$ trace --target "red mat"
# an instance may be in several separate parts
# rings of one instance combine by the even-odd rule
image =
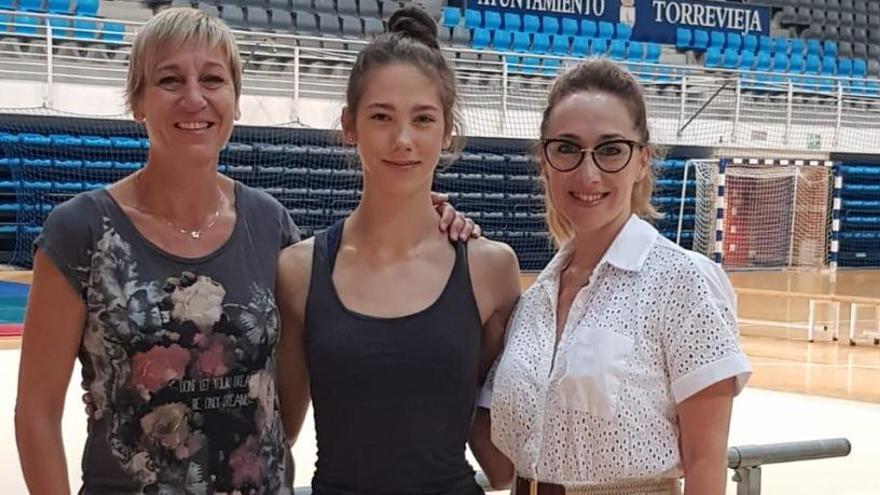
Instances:
[[[8,323],[6,324],[0,324],[0,337],[20,337],[22,334],[22,324],[14,323]]]

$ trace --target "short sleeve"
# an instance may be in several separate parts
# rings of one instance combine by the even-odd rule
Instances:
[[[732,377],[736,378],[736,395],[744,387],[751,373],[750,364],[739,346],[734,293],[726,274],[718,266],[707,259],[705,261],[694,259],[682,268],[666,296],[663,344],[673,396],[677,404],[698,392],[716,383]]]
[[[98,211],[93,201],[83,193],[55,207],[44,221],[41,232],[34,242],[36,248],[42,250],[61,272],[76,292],[84,299],[90,271],[90,258],[94,245],[93,224],[102,221],[98,217]]]
[[[281,249],[285,248],[290,245],[297,243],[301,240],[301,234],[299,229],[296,225],[289,210],[288,210],[279,204],[281,211],[280,227],[281,229]]]

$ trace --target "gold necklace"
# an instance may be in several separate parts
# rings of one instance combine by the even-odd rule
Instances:
[[[200,239],[204,233],[210,230],[215,226],[221,212],[225,205],[226,198],[218,184],[218,191],[220,198],[218,206],[207,225],[203,228],[199,229],[193,229],[183,228],[173,222],[165,216],[157,212],[153,212],[143,209],[139,205],[134,207],[141,212],[157,216],[167,224],[171,228],[180,234],[188,236],[195,240]],[[141,174],[139,171],[135,178],[135,183],[140,183]]]

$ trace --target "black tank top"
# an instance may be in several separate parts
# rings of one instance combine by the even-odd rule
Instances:
[[[474,481],[474,472],[465,457],[465,444],[469,433],[477,390],[482,326],[469,275],[466,244],[457,243],[455,263],[443,292],[427,309],[403,317],[381,318],[359,314],[343,307],[331,279],[344,223],[339,222],[327,231],[316,234],[311,279],[305,317],[306,346],[318,450],[313,486],[313,495],[468,495],[484,493]]]

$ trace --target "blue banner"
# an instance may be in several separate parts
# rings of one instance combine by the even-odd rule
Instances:
[[[484,11],[489,10],[503,14],[508,12],[523,15],[529,14],[539,16],[570,17],[578,19],[588,18],[598,21],[606,21],[615,23],[620,22],[620,3],[631,3],[636,0],[465,0],[461,2],[469,9]],[[454,6],[458,2],[450,1],[449,5]]]
[[[770,35],[770,11],[769,7],[752,4],[703,0],[620,0],[622,4],[631,4],[635,1],[634,7],[621,6],[621,17],[624,18],[624,10],[633,9],[627,14],[634,18],[633,39],[668,44],[675,44],[676,36],[676,29],[681,27],[709,31],[735,32],[744,35]]]

